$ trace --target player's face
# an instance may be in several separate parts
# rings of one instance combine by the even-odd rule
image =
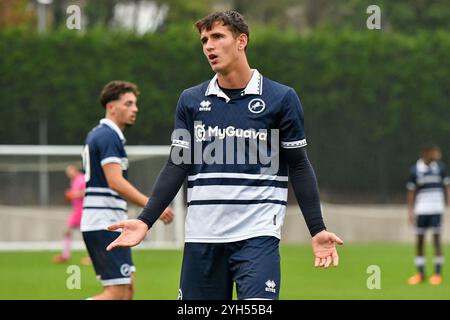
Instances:
[[[440,149],[435,148],[430,151],[430,157],[432,161],[437,161],[441,160],[441,153]]]
[[[66,176],[70,179],[71,179],[76,176],[77,172],[77,169],[76,168],[72,166],[68,166],[66,169]]]
[[[127,126],[130,126],[134,124],[136,120],[136,115],[138,111],[137,102],[137,98],[134,93],[130,92],[121,95],[119,99],[112,102],[111,114],[114,118],[119,128],[123,129]]]
[[[436,148],[433,148],[424,153],[424,160],[427,162],[437,161],[441,160],[441,153],[440,149]]]
[[[203,47],[203,51],[213,71],[217,73],[227,74],[233,70],[233,67],[238,60],[241,53],[242,55],[242,41],[241,37],[235,38],[233,34],[227,26],[223,26],[222,22],[216,22],[209,31],[205,29],[201,31],[200,38]]]

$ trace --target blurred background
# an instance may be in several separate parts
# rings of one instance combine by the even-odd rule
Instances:
[[[0,113],[3,121],[0,130],[0,219],[6,230],[0,234],[0,242],[28,240],[50,241],[60,239],[56,228],[65,218],[64,190],[69,185],[63,170],[68,163],[80,163],[78,148],[65,155],[27,146],[47,145],[81,146],[88,131],[97,124],[104,112],[97,99],[102,86],[114,78],[138,83],[141,91],[138,124],[126,131],[128,144],[142,146],[169,145],[176,102],[182,90],[211,78],[213,74],[203,55],[194,22],[212,11],[234,9],[243,13],[250,26],[250,45],[248,51],[250,64],[265,76],[293,87],[300,97],[304,110],[309,155],[318,177],[327,225],[349,241],[412,241],[412,229],[408,226],[405,205],[405,189],[409,168],[418,159],[422,144],[432,142],[442,147],[444,163],[449,157],[450,135],[450,6],[448,0],[346,1],[320,0],[279,0],[275,1],[237,0],[0,0]],[[148,192],[166,157],[149,152],[148,156],[131,156],[130,178],[141,190]],[[287,217],[295,222],[286,224],[284,241],[306,241],[308,237],[296,203],[292,197]],[[381,29],[370,30],[365,23],[370,15],[366,10],[373,3],[381,8]],[[78,6],[80,14],[80,29],[70,29],[67,22],[74,12],[67,9],[72,5]],[[8,148],[12,145],[25,145],[27,151]],[[29,219],[36,219],[29,230],[24,227]]]

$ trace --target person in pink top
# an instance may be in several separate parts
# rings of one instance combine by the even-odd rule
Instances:
[[[65,190],[65,199],[72,204],[72,209],[70,214],[67,219],[64,231],[63,252],[59,255],[54,256],[53,261],[56,263],[64,263],[70,259],[71,253],[72,233],[74,229],[79,229],[80,225],[83,207],[83,199],[86,186],[84,174],[74,165],[68,165],[65,171],[66,175],[70,180],[70,189]],[[88,264],[87,258],[82,258],[82,264]]]

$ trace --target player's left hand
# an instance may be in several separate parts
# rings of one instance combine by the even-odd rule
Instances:
[[[69,189],[65,191],[65,197],[66,201],[71,202],[75,197],[75,196],[74,192]]]
[[[143,221],[136,219],[131,219],[125,220],[111,225],[106,228],[110,231],[114,231],[118,229],[122,229],[121,234],[111,243],[107,246],[106,250],[109,251],[115,248],[123,248],[132,247],[138,245],[144,239],[146,235],[148,230],[148,226]]]
[[[339,264],[339,256],[338,256],[335,244],[341,245],[345,242],[338,237],[333,233],[323,230],[315,235],[311,240],[312,244],[313,253],[315,257],[315,267],[319,267],[328,268],[332,262],[335,267]]]

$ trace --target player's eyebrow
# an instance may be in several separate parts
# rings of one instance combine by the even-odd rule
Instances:
[[[225,33],[221,32],[216,32],[209,34],[209,37],[213,38],[217,38],[225,35]],[[208,36],[202,36],[200,40],[202,44],[206,42],[208,38]]]

